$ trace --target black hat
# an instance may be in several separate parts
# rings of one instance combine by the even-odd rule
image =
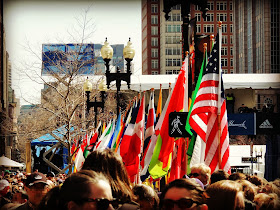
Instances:
[[[48,172],[47,175],[47,177],[55,177],[55,176],[54,172]]]
[[[47,185],[48,183],[47,184],[47,179],[45,175],[39,172],[35,172],[30,175],[28,176],[27,177],[25,181],[25,185],[28,187],[32,187],[31,186],[37,183],[43,183]]]

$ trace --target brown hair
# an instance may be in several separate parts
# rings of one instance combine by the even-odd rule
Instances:
[[[83,170],[76,173],[71,174],[65,181],[62,186],[58,186],[51,189],[46,195],[41,202],[38,208],[39,210],[51,209],[55,210],[62,209],[67,209],[67,202],[73,201],[79,205],[81,205],[83,201],[82,200],[87,197],[90,192],[89,184],[93,184],[97,183],[101,180],[106,181],[109,185],[109,182],[103,174],[88,170]]]
[[[268,209],[273,210],[278,210],[280,207],[279,200],[278,196],[274,193],[267,194],[263,193],[260,193],[256,195],[254,200],[255,204],[259,207],[260,210],[264,210]]]
[[[120,155],[114,152],[109,149],[107,149],[100,151],[101,150],[96,150],[91,153],[86,159],[82,168],[83,169],[91,170],[102,173],[106,176],[110,183],[112,190],[113,197],[120,199],[121,199],[125,202],[128,202],[134,199],[132,191],[130,187],[130,183],[126,169],[122,161],[122,159]]]
[[[192,199],[200,204],[205,204],[207,196],[204,190],[205,189],[202,189],[201,185],[196,182],[195,179],[187,179],[183,178],[181,179],[177,179],[171,182],[165,187],[160,196],[160,202],[161,200],[160,207],[162,206],[162,202],[168,190],[175,187],[176,188],[182,188],[186,189],[191,192],[191,197]]]
[[[209,210],[213,209],[218,210],[222,210],[226,209],[230,210],[234,210],[235,206],[236,197],[238,192],[242,192],[242,186],[238,183],[234,181],[230,180],[222,180],[208,186],[206,190],[206,191],[209,196],[208,200],[207,201],[208,208]]]
[[[234,180],[232,181],[239,180],[245,180],[246,179],[246,175],[242,173],[238,172],[234,173],[229,176],[229,180]]]
[[[257,192],[257,186],[256,186],[247,180],[238,180],[236,181],[242,185],[242,190],[244,193],[244,197],[248,200],[253,201],[255,196]]]
[[[215,183],[215,182],[223,180],[227,180],[229,178],[229,174],[228,173],[221,169],[218,170],[213,172],[210,179],[211,179],[211,184]]]

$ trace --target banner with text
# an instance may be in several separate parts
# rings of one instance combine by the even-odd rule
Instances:
[[[248,114],[243,113],[241,114],[228,114],[228,123],[229,135],[256,135],[256,129],[255,125],[256,125],[255,121],[256,117],[255,118],[255,113],[246,113]]]

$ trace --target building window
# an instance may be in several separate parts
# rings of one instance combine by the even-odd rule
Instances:
[[[233,44],[233,36],[230,36],[230,44]]]
[[[201,20],[201,14],[200,13],[196,13],[195,15],[196,19],[196,21],[200,22]]]
[[[229,4],[229,8],[231,12],[233,9],[233,5],[231,1]]]
[[[219,11],[223,10],[227,10],[227,3],[225,2],[217,2],[217,10],[221,10]]]
[[[166,36],[166,42],[164,43],[169,44],[180,44],[181,42],[181,36]]]
[[[151,74],[154,75],[158,75],[158,71],[152,71]]]
[[[170,58],[172,59],[166,59],[166,66],[181,66],[181,62],[180,59],[178,59],[172,58],[174,59]]]
[[[168,21],[182,21],[181,16],[181,14],[177,13],[171,13],[170,17],[169,17]]]
[[[221,50],[221,55],[226,56],[227,54],[227,47],[222,47]]]
[[[204,33],[214,33],[214,25],[212,24],[207,24],[209,25],[205,24],[204,27]]]
[[[152,48],[151,53],[152,58],[158,58],[158,49],[153,49]]]
[[[181,49],[179,48],[166,48],[166,55],[181,55]]]
[[[228,65],[227,61],[228,62],[227,58],[222,58],[221,61],[222,67],[224,67],[228,66]]]
[[[177,32],[181,32],[181,25],[167,25],[166,28],[166,32],[169,33]]]
[[[159,5],[153,4],[151,6],[151,12],[154,13],[158,13],[158,6]]]
[[[195,5],[195,10],[197,11],[201,10],[200,9],[199,5]]]
[[[196,33],[201,33],[201,25],[200,24],[196,24]]]
[[[230,54],[232,57],[233,53],[233,48],[231,46],[230,50]]]
[[[233,22],[233,14],[230,14],[230,21]]]
[[[179,4],[177,5],[172,7],[171,10],[181,10],[181,4]]]
[[[214,2],[209,2],[208,1],[207,6],[210,11],[212,10],[213,12],[214,8]]]
[[[152,26],[151,29],[151,35],[158,35],[158,27],[156,26]]]
[[[156,47],[154,46],[158,46],[158,38],[152,37],[151,40],[151,46]]]
[[[233,74],[234,72],[234,70],[232,69],[230,69],[230,73]]]
[[[152,15],[151,18],[151,24],[158,24],[158,16],[154,15]]]
[[[233,59],[231,57],[230,61],[230,65],[232,68],[233,64]]]
[[[227,44],[227,35],[223,35],[222,38],[222,44]]]
[[[153,69],[158,69],[158,60],[153,59],[151,60],[152,68]]]
[[[227,33],[227,25],[226,24],[222,24],[222,33]]]
[[[233,33],[233,25],[231,23],[230,28],[230,33]]]
[[[180,70],[166,70],[166,74],[179,74]]]
[[[217,21],[219,21],[226,22],[227,20],[227,14],[217,14]]]
[[[222,74],[227,74],[227,69],[222,69]]]
[[[212,13],[208,14],[210,13],[208,13],[205,19],[205,21],[212,22],[214,21],[214,14]]]

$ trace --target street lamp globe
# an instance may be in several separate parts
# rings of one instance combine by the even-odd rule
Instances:
[[[83,85],[84,91],[89,92],[93,91],[92,90],[92,84],[93,83],[89,82],[88,77]]]
[[[134,58],[135,54],[135,50],[132,45],[132,42],[130,41],[130,37],[129,40],[127,44],[124,48],[123,51],[123,55],[125,59],[130,59],[132,60]]]
[[[105,83],[103,79],[102,79],[98,86],[99,91],[105,91],[106,92],[108,90]]]
[[[104,60],[107,59],[112,59],[113,55],[113,49],[109,44],[107,41],[107,37],[106,39],[103,46],[102,45],[101,51],[101,55]]]

